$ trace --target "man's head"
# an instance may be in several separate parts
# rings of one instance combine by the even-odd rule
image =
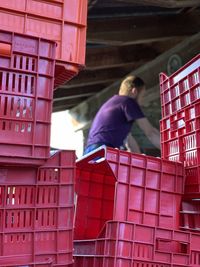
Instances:
[[[119,95],[123,95],[131,97],[137,100],[138,103],[141,104],[143,96],[145,92],[145,84],[143,80],[141,78],[134,76],[130,75],[132,76],[128,76],[125,80],[122,81],[119,92]]]

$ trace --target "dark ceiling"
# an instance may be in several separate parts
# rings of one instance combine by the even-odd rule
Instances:
[[[86,59],[86,67],[75,77],[72,80],[61,86],[55,91],[54,98],[54,111],[59,111],[73,108],[82,102],[109,86],[117,80],[119,80],[135,69],[150,61],[186,38],[200,31],[200,0],[129,0],[88,0],[88,9]]]

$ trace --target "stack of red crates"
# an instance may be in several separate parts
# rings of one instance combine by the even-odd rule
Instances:
[[[188,233],[178,230],[180,225],[179,216],[181,201],[184,191],[185,178],[183,164],[179,162],[175,162],[149,156],[135,154],[110,148],[103,147],[77,161],[76,166],[76,188],[77,198],[75,224],[74,242],[75,250],[74,254],[75,258],[75,267],[134,267],[192,266],[197,263],[200,264],[199,258],[200,252],[199,247],[200,235]]]
[[[180,161],[184,163],[186,179],[184,196],[181,213],[182,219],[182,227],[185,229],[195,230],[200,231],[199,225],[200,197],[200,54],[199,54],[195,57],[175,73],[169,77],[164,74],[160,75],[161,100],[162,108],[162,119],[160,123],[161,135],[162,150],[161,150],[163,158],[175,161]]]
[[[0,190],[0,266],[4,267],[13,266],[17,267],[22,266],[30,267],[35,266],[57,266],[64,267],[73,264],[73,239],[74,199],[75,151],[58,151],[51,155],[50,150],[50,132],[53,96],[53,89],[62,83],[68,81],[84,67],[85,57],[87,0],[21,0],[1,0],[0,5],[0,18],[1,22],[0,31],[0,179],[1,183]]]
[[[74,205],[74,188],[75,156],[74,151],[58,151],[48,159],[44,165],[38,168],[27,166],[0,166],[0,179],[1,183],[0,190],[0,242],[0,266],[4,267],[11,266],[37,266],[41,267],[50,266],[67,266],[73,262],[72,254],[73,248],[73,227]]]
[[[75,240],[74,245],[75,267],[189,267],[200,266],[200,233],[191,231],[200,228],[199,217],[199,186],[197,173],[199,172],[198,145],[199,124],[198,119],[200,113],[197,94],[200,87],[200,57],[198,56],[169,78],[165,74],[161,75],[162,118],[161,122],[162,158],[158,158],[136,154],[104,147],[100,148],[76,162],[76,188],[77,198],[75,222]],[[182,93],[181,100],[173,99],[170,94],[177,93],[177,83]],[[186,89],[182,89],[182,85],[186,86],[190,92],[190,97]],[[169,84],[173,84],[173,90],[169,89]],[[167,99],[163,105],[163,100]]]
[[[75,156],[74,151],[59,151],[50,156],[50,133],[54,78],[56,43],[39,37],[32,37],[0,30],[1,51],[0,56],[0,177],[1,184],[0,189],[0,252],[0,266],[63,266],[67,266],[73,262],[72,252],[73,247],[74,188]]]

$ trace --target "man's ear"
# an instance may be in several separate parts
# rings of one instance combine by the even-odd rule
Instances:
[[[133,96],[136,97],[137,97],[138,92],[136,88],[134,86],[131,90]]]

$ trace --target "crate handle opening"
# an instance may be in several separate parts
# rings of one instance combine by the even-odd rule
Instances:
[[[189,244],[185,242],[181,241],[172,240],[168,239],[164,239],[156,238],[156,250],[159,251],[166,251],[166,247],[171,248],[170,252],[173,253],[175,253],[188,254],[189,248]]]

